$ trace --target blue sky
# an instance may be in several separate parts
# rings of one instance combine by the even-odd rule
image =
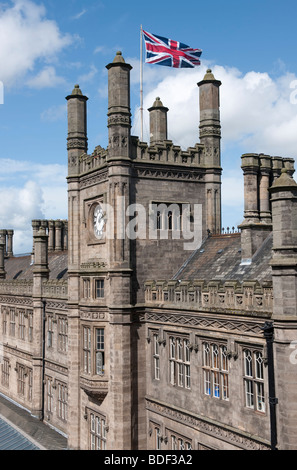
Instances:
[[[133,66],[131,77],[131,105],[133,116],[132,134],[139,135],[139,82],[140,24],[147,31],[180,41],[203,50],[201,66],[194,69],[179,70],[153,65],[144,64],[144,108],[151,106],[156,96],[160,96],[163,104],[169,108],[169,138],[186,149],[199,141],[199,111],[197,83],[203,76],[207,67],[211,67],[217,79],[222,80],[221,101],[223,187],[223,226],[237,226],[243,219],[243,191],[240,157],[243,153],[253,152],[292,157],[297,154],[297,69],[296,0],[247,0],[243,2],[236,0],[188,1],[184,6],[181,2],[152,0],[149,4],[137,1],[53,0],[18,0],[0,2],[0,79],[4,86],[4,103],[0,105],[0,227],[15,229],[15,253],[30,252],[32,243],[31,220],[35,218],[67,218],[67,188],[66,183],[67,163],[66,140],[67,134],[66,97],[77,82],[88,97],[88,136],[90,154],[96,145],[107,146],[107,72],[105,66],[112,61],[117,51],[121,50],[126,61]]]

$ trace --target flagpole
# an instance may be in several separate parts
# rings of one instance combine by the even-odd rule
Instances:
[[[143,42],[142,37],[143,35],[142,30],[142,26],[141,24],[140,31],[140,106],[141,124],[141,128],[140,137],[141,143],[143,140]]]

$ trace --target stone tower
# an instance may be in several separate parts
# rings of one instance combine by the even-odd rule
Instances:
[[[205,178],[206,184],[205,190],[206,192],[206,199],[207,229],[214,233],[220,233],[221,229],[221,156],[220,144],[221,136],[220,113],[220,108],[219,89],[221,82],[215,78],[211,70],[208,69],[203,79],[198,84],[200,95],[199,99],[200,105],[200,142],[204,145],[205,151],[205,161],[207,169]]]
[[[114,238],[108,239],[108,256],[107,263],[108,271],[109,297],[107,301],[109,316],[109,335],[110,351],[109,390],[106,402],[108,404],[111,422],[118,422],[119,426],[111,426],[109,436],[113,448],[130,449],[132,445],[131,423],[132,419],[132,391],[131,376],[132,372],[131,341],[131,278],[130,255],[130,240],[124,235],[128,219],[125,214],[130,202],[130,183],[131,177],[130,144],[131,117],[130,104],[130,71],[132,67],[126,63],[120,52],[118,52],[113,62],[107,65],[108,73],[108,133],[109,137],[108,154],[108,201],[115,210],[114,219]]]
[[[34,257],[33,280],[33,325],[35,336],[32,366],[33,374],[34,408],[32,414],[43,420],[43,394],[42,392],[44,385],[43,366],[43,340],[45,316],[45,305],[43,299],[43,295],[42,288],[43,282],[49,278],[48,257],[48,236],[46,230],[46,223],[42,222],[36,230],[34,234]]]
[[[157,97],[152,107],[147,110],[150,112],[150,144],[153,145],[157,143],[161,143],[167,140],[167,116],[168,108],[164,106],[159,97]]]
[[[131,135],[130,78],[131,67],[119,51],[112,62],[108,64],[108,108],[107,112],[108,148],[96,147],[91,155],[87,155],[86,98],[77,85],[67,98],[68,104],[68,199],[69,209],[68,232],[68,313],[69,349],[69,446],[74,449],[88,448],[89,444],[86,440],[94,419],[100,421],[108,431],[108,449],[123,449],[144,448],[147,439],[145,421],[146,369],[138,366],[145,361],[145,349],[138,346],[146,342],[146,329],[141,319],[142,306],[145,299],[144,283],[149,277],[173,278],[180,267],[192,252],[199,247],[209,227],[212,231],[220,230],[220,172],[219,82],[208,74],[200,84],[201,104],[201,142],[184,151],[167,138],[167,109],[158,97],[150,109],[151,138],[148,145]]]
[[[68,293],[69,297],[68,308],[69,350],[69,419],[70,433],[69,446],[74,449],[78,449],[80,445],[80,432],[81,414],[77,412],[80,406],[80,386],[79,382],[81,347],[81,336],[79,306],[80,294],[80,278],[79,274],[80,264],[80,185],[79,181],[80,165],[80,156],[87,151],[87,111],[86,106],[88,98],[83,95],[78,85],[75,85],[71,95],[67,96],[68,118],[68,136],[67,140],[68,162],[68,215],[69,231],[68,274]]]
[[[273,228],[273,254],[271,262],[273,283],[274,301],[272,324],[274,331],[274,363],[277,401],[276,406],[277,413],[276,432],[277,432],[276,441],[281,443],[281,449],[294,450],[297,444],[296,433],[291,431],[297,426],[297,394],[296,353],[297,313],[297,203],[297,184],[290,175],[290,170],[284,168],[280,177],[275,180],[270,189],[272,210]]]

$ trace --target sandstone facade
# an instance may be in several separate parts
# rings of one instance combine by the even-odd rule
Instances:
[[[97,147],[88,155],[87,120],[87,99],[77,84],[68,98],[68,221],[32,221],[33,235],[32,256],[13,257],[12,230],[0,232],[0,393],[67,436],[69,449],[145,450],[209,449],[240,450],[296,449],[297,403],[295,399],[297,380],[295,350],[297,327],[296,269],[297,234],[296,219],[297,186],[293,178],[295,160],[259,154],[242,155],[245,198],[244,219],[239,229],[221,230],[221,137],[219,91],[221,85],[209,69],[199,85],[200,98],[200,142],[185,151],[167,138],[167,109],[158,96],[149,111],[151,139],[148,144],[131,135],[130,67],[119,52],[108,66],[108,148]]]

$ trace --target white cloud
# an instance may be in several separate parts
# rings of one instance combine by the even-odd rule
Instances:
[[[41,218],[43,214],[41,207],[43,201],[41,189],[37,183],[29,180],[22,187],[16,188],[18,187],[0,188],[0,195],[2,203],[0,209],[0,224],[3,229],[10,228],[22,230],[26,228],[30,220],[34,218]]]
[[[73,39],[70,35],[61,33],[55,21],[49,20],[45,17],[46,13],[44,6],[35,4],[32,0],[13,0],[13,6],[9,6],[4,2],[0,7],[0,78],[3,82],[5,87],[10,87],[18,82],[29,72],[33,72],[37,61],[42,60],[46,62],[55,58],[62,49],[71,44]]]
[[[251,71],[243,75],[238,69],[213,66],[214,77],[222,82],[220,90],[221,106],[222,143],[226,152],[229,146],[237,146],[245,152],[261,152],[273,155],[290,156],[295,156],[297,152],[297,107],[291,98],[293,92],[289,85],[296,79],[295,75],[286,73],[276,78],[271,76],[267,73]],[[168,119],[168,128],[169,138],[186,148],[199,141],[199,91],[197,84],[203,77],[205,73],[205,67],[187,70],[171,70],[164,72],[161,67],[156,65],[153,72],[151,67],[144,70],[144,109],[145,119],[148,124],[148,115],[147,110],[153,103],[158,95],[161,99],[163,105],[169,108]],[[135,67],[132,83],[139,84],[137,61]],[[148,76],[153,81],[149,92],[145,92],[148,86],[146,81]],[[160,68],[159,80],[157,74]]]
[[[42,70],[34,77],[28,80],[26,83],[30,88],[34,88],[38,89],[45,88],[50,88],[65,83],[65,79],[56,75],[56,71],[54,67],[52,66],[47,66]]]
[[[31,221],[34,219],[67,219],[67,187],[66,178],[67,170],[66,166],[55,164],[43,165],[41,164],[37,165],[29,161],[20,162],[8,159],[0,160],[1,173],[3,173],[3,179],[0,188],[0,227],[4,229],[12,229],[15,231],[14,242],[14,252],[17,254],[31,251],[32,247],[32,232]]]
[[[82,11],[75,15],[71,17],[72,20],[76,20],[81,18],[87,11],[88,10],[84,9]]]
[[[240,167],[242,154],[251,152],[268,154],[272,156],[297,157],[297,85],[296,76],[280,69],[277,76],[263,72],[251,71],[244,74],[239,69],[213,65],[212,69],[216,79],[221,81],[220,93],[222,136],[222,191],[223,225],[232,227],[242,222],[244,209],[243,192],[243,179]],[[209,64],[204,64],[204,66],[189,70],[180,69],[176,70],[158,66],[144,67],[144,140],[149,141],[149,114],[147,110],[158,95],[164,105],[169,108],[168,117],[168,138],[185,149],[199,141],[199,90],[197,83],[202,80]],[[131,82],[134,87],[139,87],[139,62],[128,61],[134,66],[131,76]],[[139,106],[134,113],[133,134],[140,135]]]

